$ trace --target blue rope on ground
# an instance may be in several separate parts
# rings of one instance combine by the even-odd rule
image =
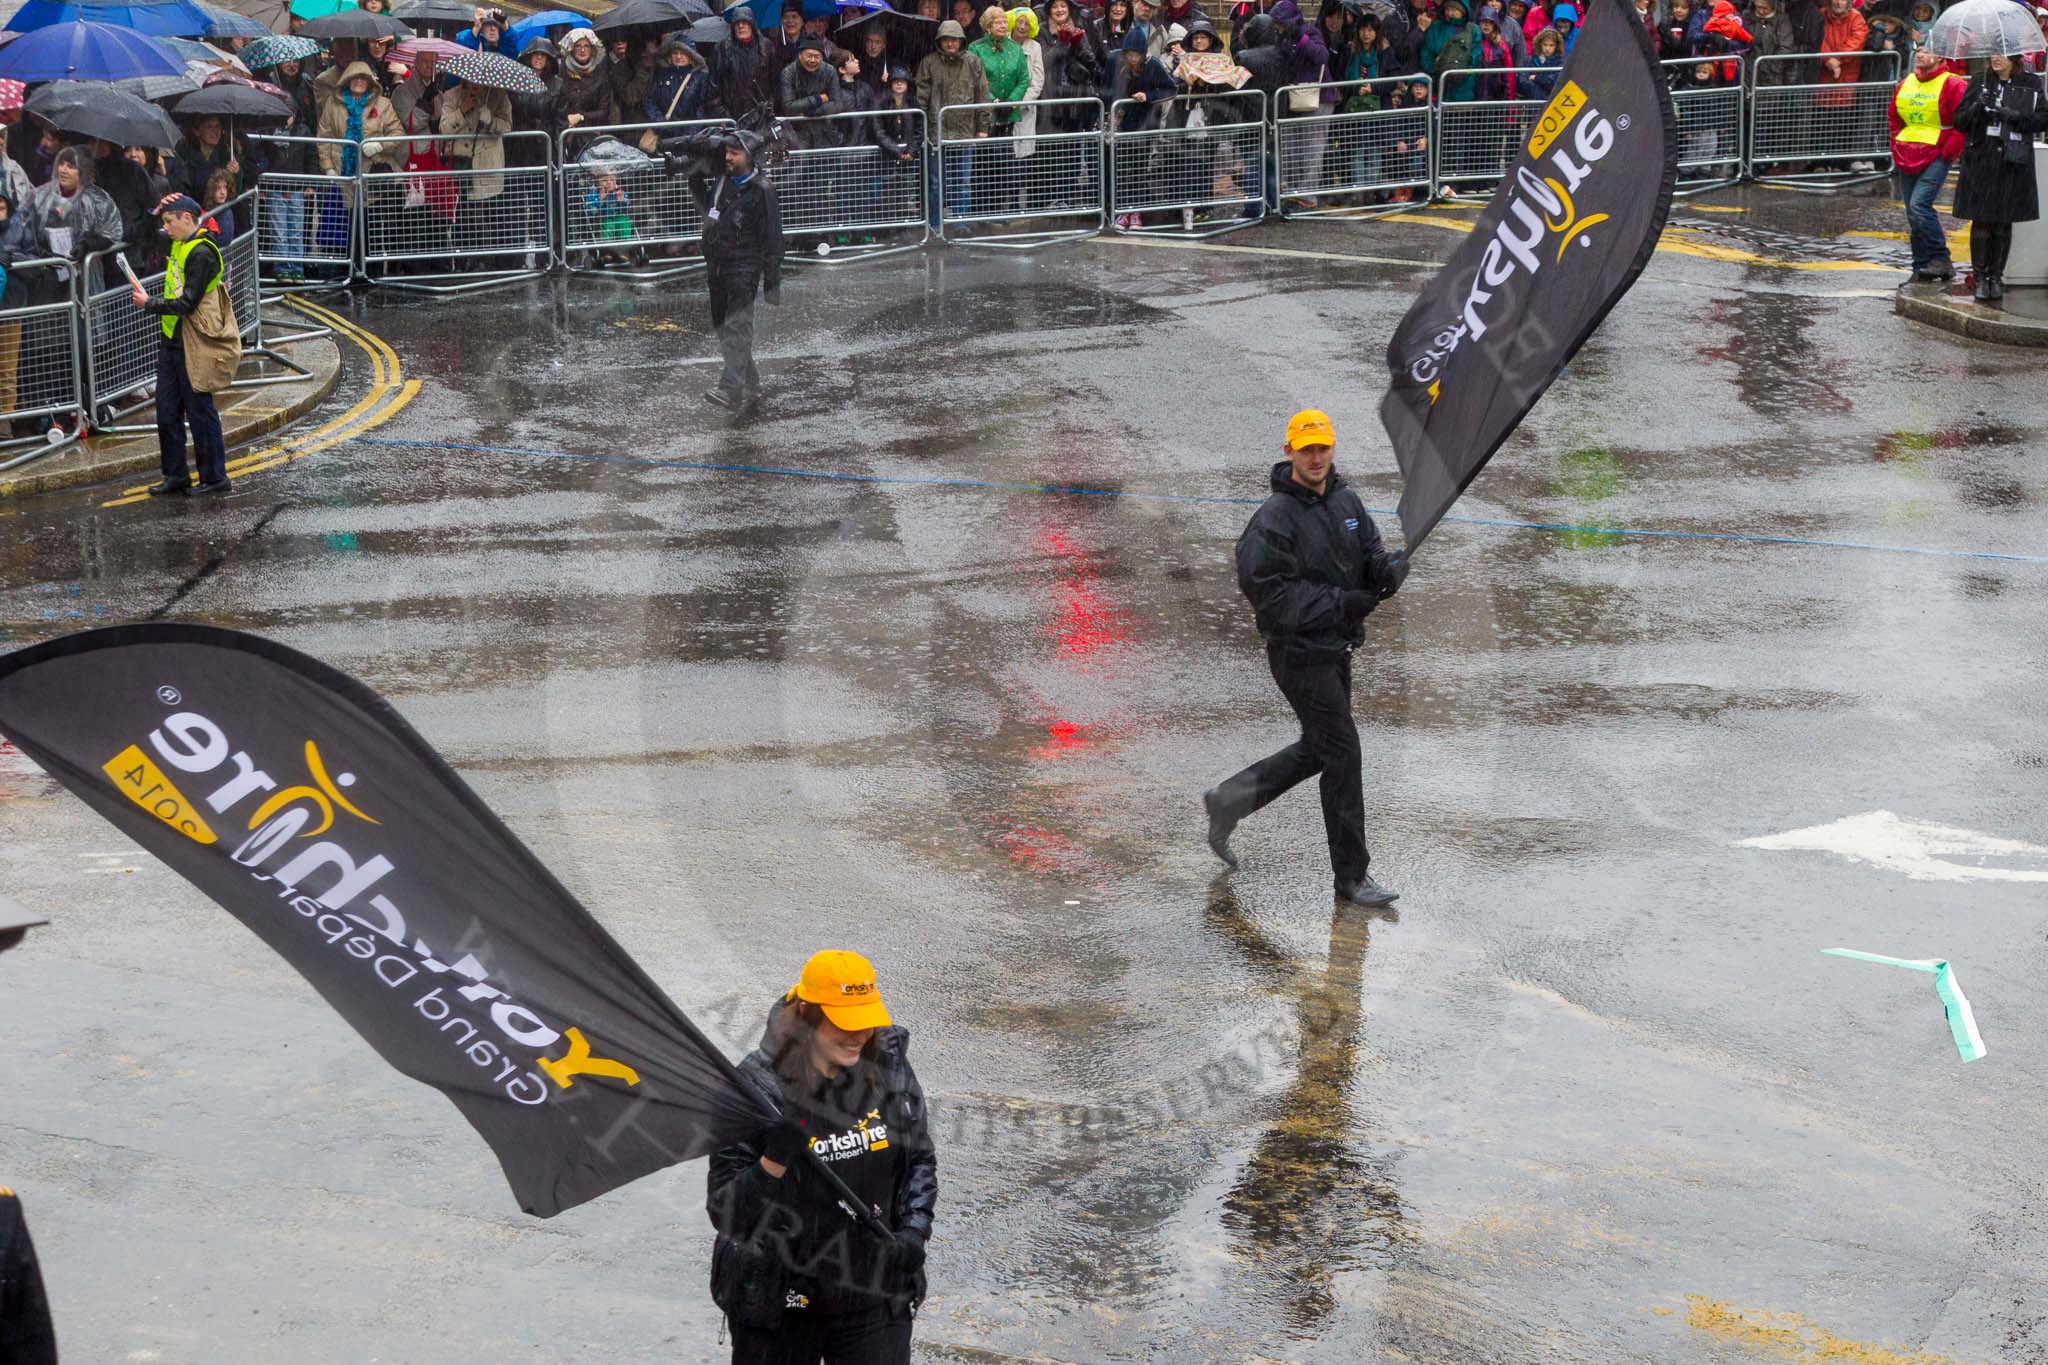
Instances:
[[[1257,506],[1264,498],[1232,498],[928,476],[896,476],[640,457],[632,457],[443,441],[358,437],[355,443],[378,446],[435,449],[568,460],[635,467],[676,469],[704,472],[731,472],[876,485],[916,486],[1069,495],[1190,504]],[[1451,515],[1442,518],[1443,522],[1499,528],[1620,537],[1791,546],[2047,565],[2048,556],[1978,550],[1911,546],[1726,532],[1643,529]],[[1394,509],[1374,507],[1367,510],[1378,516],[1395,516]]]

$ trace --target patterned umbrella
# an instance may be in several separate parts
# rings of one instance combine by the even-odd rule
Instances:
[[[522,95],[545,94],[546,86],[539,76],[528,67],[501,54],[466,51],[442,63],[441,72],[461,82]]]
[[[320,44],[313,40],[294,35],[274,35],[250,43],[240,54],[245,65],[252,71],[275,66],[289,60],[302,60],[317,55],[321,50]]]
[[[9,79],[0,79],[0,111],[20,109],[24,102],[26,88],[22,82]]]

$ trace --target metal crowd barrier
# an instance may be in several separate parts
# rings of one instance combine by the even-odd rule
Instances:
[[[57,276],[68,263],[54,258],[20,262],[5,268],[10,286],[19,283],[25,296],[62,295],[44,303],[26,303],[0,311],[0,422],[29,429],[19,437],[0,429],[0,471],[24,464],[53,448],[43,434],[51,418],[74,418],[64,424],[75,431],[85,412],[85,392],[78,335],[80,311],[74,291]]]
[[[1105,226],[1103,103],[1095,97],[1004,104],[988,103],[947,106],[940,111],[938,134],[939,236],[954,244],[1026,249],[1098,235]],[[1035,129],[1027,138],[960,136],[953,115],[1026,109],[1036,110]]]
[[[123,401],[149,387],[155,379],[157,349],[161,338],[161,319],[136,307],[131,300],[131,286],[111,259],[117,253],[111,249],[86,256],[83,275],[76,283],[83,316],[85,380],[93,427],[116,432],[139,431],[152,428],[115,424],[115,415],[123,409]],[[142,288],[153,297],[162,296],[164,272],[141,278]]]
[[[1856,52],[1770,56],[1753,59],[1758,79],[1750,93],[1747,175],[1760,183],[1783,188],[1827,192],[1883,178],[1892,168],[1887,112],[1902,74],[1898,52]],[[1766,84],[1766,75],[1791,63],[1805,64],[1800,74],[1813,78],[1807,84]],[[1852,81],[1820,82],[1829,61],[1859,63]]]
[[[1117,231],[1194,238],[1212,236],[1254,224],[1263,217],[1269,159],[1267,107],[1265,93],[1255,90],[1241,93],[1184,95],[1156,104],[1119,99],[1109,109],[1110,209]],[[1144,223],[1144,214],[1170,214],[1165,223]],[[1129,127],[1129,123],[1159,118],[1158,126]]]
[[[1671,87],[1678,120],[1679,154],[1678,195],[1689,195],[1739,182],[1743,174],[1747,73],[1742,56],[1669,60],[1661,63]],[[1711,68],[1710,84],[1680,86],[1680,80],[1691,81],[1703,66]]]
[[[573,128],[559,134],[555,151],[559,172],[560,258],[571,273],[605,275],[637,281],[654,281],[703,266],[701,258],[685,256],[685,249],[701,241],[704,221],[689,193],[685,174],[669,175],[659,153],[645,153],[639,143],[650,130],[660,140],[733,128],[732,120],[699,120]]]
[[[322,148],[337,152],[348,144],[342,140],[251,135],[250,142],[277,155],[291,149],[309,160],[309,170],[291,172],[265,171],[260,178],[261,197],[256,210],[258,255],[263,281],[277,291],[347,287],[356,277],[360,198],[355,180],[327,175],[319,169]]]
[[[1439,76],[1436,107],[1438,119],[1436,177],[1440,192],[1453,193],[1461,183],[1485,194],[1508,172],[1550,95],[1524,96],[1520,92],[1535,89],[1528,82],[1531,76],[1559,77],[1559,68],[1492,68],[1447,70]],[[1444,99],[1443,92],[1462,87],[1464,81],[1496,80],[1510,76],[1515,82],[1516,98],[1493,100]]]
[[[1434,87],[1430,76],[1418,74],[1372,82],[1338,82],[1317,86],[1290,86],[1279,91],[1283,106],[1292,89],[1336,90],[1338,107],[1361,90],[1373,91],[1382,102],[1379,109],[1284,118],[1275,123],[1278,211],[1283,218],[1357,214],[1357,207],[1391,200],[1398,191],[1421,189],[1426,201],[1435,185],[1430,104],[1388,106],[1392,90],[1420,83]],[[1399,211],[1403,204],[1391,204],[1364,217]],[[1352,208],[1336,202],[1350,198]]]
[[[466,136],[417,136],[406,139],[414,157],[438,152],[447,168],[435,170],[372,169],[359,162],[361,261],[364,278],[376,284],[446,294],[513,283],[547,271],[553,264],[555,170],[547,133],[530,132]],[[475,168],[474,156],[495,146],[507,163],[501,168]]]
[[[791,151],[773,175],[785,239],[819,237],[814,258],[826,264],[878,257],[921,248],[930,237],[926,198],[928,147],[923,110],[913,104],[908,109],[833,115],[796,121],[816,145]],[[890,155],[873,135],[875,118],[901,120],[892,126],[903,131],[904,156]],[[1012,138],[1008,144],[1015,153],[1027,139]],[[802,254],[800,244],[791,242],[791,255]]]

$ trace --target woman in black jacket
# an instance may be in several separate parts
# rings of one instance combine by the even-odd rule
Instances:
[[[857,1359],[877,1365],[909,1365],[913,1313],[926,1292],[923,1266],[938,1190],[935,1156],[926,1121],[925,1098],[907,1059],[908,1032],[891,1024],[869,963],[856,953],[826,950],[807,961],[798,983],[771,1008],[762,1045],[741,1062],[740,1072],[784,1118],[757,1141],[734,1144],[711,1157],[706,1206],[717,1233],[712,1260],[712,1295],[732,1329],[734,1364],[814,1365],[822,1359]],[[822,1162],[893,1230],[889,1241],[849,1217],[817,1167]]]
[[[2039,212],[2033,140],[2048,124],[2048,108],[2041,77],[2022,68],[2013,57],[1992,56],[1985,70],[1973,76],[1953,121],[1965,139],[1954,203],[1954,216],[1970,221],[1971,257],[1977,277],[1975,299],[1990,303],[2003,298],[2002,277],[2012,238],[2012,223],[2037,220]]]

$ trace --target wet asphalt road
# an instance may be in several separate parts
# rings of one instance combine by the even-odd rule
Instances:
[[[1230,548],[1295,406],[1332,411],[1344,473],[1384,508],[1399,489],[1376,418],[1384,340],[1423,269],[1321,256],[1439,259],[1460,216],[1263,229],[1198,250],[1102,242],[1023,257],[947,252],[792,278],[760,344],[770,411],[738,426],[706,415],[708,325],[700,294],[541,284],[464,302],[357,301],[350,315],[394,346],[421,397],[375,432],[243,481],[226,505],[99,507],[113,489],[0,504],[0,637],[10,644],[156,612],[274,635],[380,687],[667,987],[737,1054],[813,946],[872,955],[936,1107],[943,1186],[923,1360],[2048,1360],[2048,1213],[2040,1188],[2047,885],[1735,845],[1876,810],[2048,846],[2041,362],[1914,327],[1890,314],[1891,273],[1807,266],[1902,259],[1884,204],[1731,192],[1678,212],[1672,244],[1457,509],[1471,517],[2036,556],[2025,559],[1446,524],[1371,628],[1358,679],[1376,874],[1404,893],[1395,913],[1333,909],[1312,787],[1247,823],[1226,877],[1199,840],[1198,791],[1292,735],[1230,572]],[[718,1360],[700,1165],[664,1172],[546,1223],[519,1216],[486,1149],[438,1096],[399,1080],[251,936],[11,756],[0,754],[0,887],[58,921],[0,962],[0,1029],[10,1041],[0,1179],[25,1191],[66,1343],[81,1362]],[[1955,962],[1991,1056],[1961,1065],[1926,978],[1820,956],[1832,945]],[[356,354],[329,416],[362,394]],[[1114,496],[973,485],[1078,485]]]

